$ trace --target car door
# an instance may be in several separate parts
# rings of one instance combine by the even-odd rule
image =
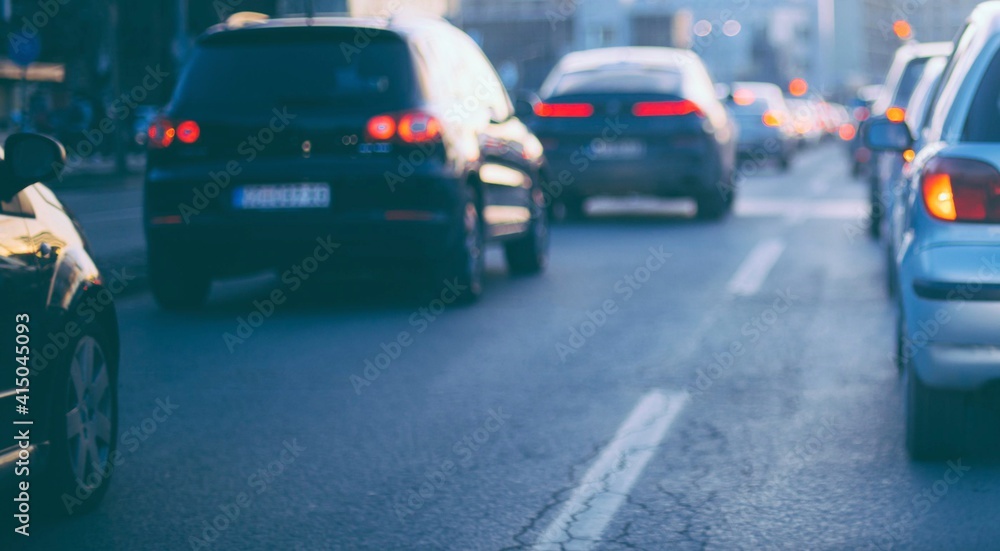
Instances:
[[[533,171],[528,162],[536,156],[531,150],[531,142],[538,143],[524,124],[514,116],[513,108],[502,83],[492,66],[474,42],[463,34],[455,38],[459,43],[456,48],[469,70],[465,95],[475,99],[474,103],[482,113],[479,140],[483,165],[480,170],[480,178],[485,185],[486,196],[484,215],[491,237],[500,237],[522,233],[528,230],[534,210],[532,192],[537,191],[534,187]]]
[[[27,402],[28,415],[17,414],[16,366],[25,339],[17,340],[17,325],[23,323],[28,329],[27,337],[29,346],[34,344],[41,335],[43,309],[39,308],[38,299],[39,276],[36,250],[29,235],[25,211],[22,206],[24,196],[23,192],[8,201],[0,201],[0,329],[0,348],[4,355],[0,360],[4,367],[0,381],[0,424],[4,428],[0,432],[0,471],[7,473],[7,468],[12,466],[10,452],[15,451],[13,422],[17,419],[34,419],[36,412],[31,407],[42,402],[31,403],[30,396]]]

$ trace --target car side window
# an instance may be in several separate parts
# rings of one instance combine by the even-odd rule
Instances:
[[[950,109],[960,83],[952,82],[958,64],[962,62],[975,37],[976,31],[975,25],[967,24],[957,37],[955,47],[947,65],[942,74],[936,93],[929,123],[925,123],[929,136],[938,139],[942,136]]]
[[[962,141],[977,142],[1000,142],[1000,88],[1000,53],[995,53],[979,85],[969,109],[962,134]]]

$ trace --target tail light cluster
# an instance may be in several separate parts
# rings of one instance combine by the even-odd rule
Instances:
[[[700,116],[704,115],[701,109],[693,102],[689,100],[674,101],[642,102],[633,105],[632,112],[634,116],[642,117],[683,116],[693,114]]]
[[[694,114],[700,116],[704,115],[698,105],[689,100],[676,100],[674,101],[652,101],[635,103],[632,107],[632,115],[639,117],[661,117],[682,116]],[[537,116],[545,118],[587,118],[595,115],[595,108],[593,104],[587,103],[553,103],[537,102],[532,109]]]
[[[161,118],[154,121],[150,126],[147,132],[149,147],[156,149],[161,149],[169,147],[175,139],[186,144],[195,144],[199,139],[202,131],[196,121],[188,120],[176,124],[166,119]]]
[[[922,180],[922,193],[925,205],[929,213],[938,220],[965,222],[1000,223],[1000,171],[986,163],[969,159],[947,158],[938,158],[929,162],[923,173]]]
[[[366,137],[373,142],[382,142],[397,141],[410,144],[426,143],[438,140],[441,135],[441,123],[436,117],[422,111],[414,111],[401,114],[386,114],[373,117],[369,120],[366,126]]]

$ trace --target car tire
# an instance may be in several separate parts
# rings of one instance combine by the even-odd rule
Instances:
[[[165,247],[155,245],[151,243],[149,247],[148,256],[149,284],[155,300],[162,309],[173,311],[185,311],[198,309],[203,306],[207,299],[211,288],[211,277],[205,270],[183,259]]]
[[[455,301],[459,304],[472,304],[479,299],[483,291],[483,283],[485,271],[485,226],[482,215],[479,195],[472,186],[467,186],[463,195],[462,224],[463,235],[456,249],[446,258],[444,273],[444,281],[435,281],[434,285],[441,285],[448,281],[455,281],[461,291]]]
[[[696,198],[697,208],[696,218],[703,220],[718,220],[723,218],[731,211],[734,200],[734,192],[730,191],[726,192],[720,190],[705,193]]]
[[[52,418],[50,422],[50,448],[44,473],[41,477],[43,510],[56,517],[86,514],[97,507],[107,491],[114,471],[118,437],[117,351],[113,347],[114,343],[96,322],[84,324],[80,335],[67,345],[55,366],[57,370],[53,383]]]
[[[510,273],[517,275],[531,275],[543,272],[547,266],[549,247],[549,226],[547,209],[537,205],[535,215],[532,219],[527,234],[522,237],[505,244],[505,255]],[[543,200],[539,191],[535,198],[536,205]]]
[[[922,383],[911,365],[906,367],[906,446],[910,457],[915,460],[932,460],[953,457],[963,453],[967,426],[967,395],[963,392],[933,389]]]

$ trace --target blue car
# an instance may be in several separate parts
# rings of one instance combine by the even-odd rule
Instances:
[[[1000,2],[987,2],[977,7],[956,44],[955,55],[949,60],[920,136],[915,138],[907,126],[880,117],[867,128],[866,142],[874,150],[897,153],[916,148],[917,152],[906,177],[905,210],[895,262],[898,288],[898,310],[897,353],[907,381],[906,412],[906,444],[913,458],[957,457],[974,443],[972,398],[1000,380]]]

